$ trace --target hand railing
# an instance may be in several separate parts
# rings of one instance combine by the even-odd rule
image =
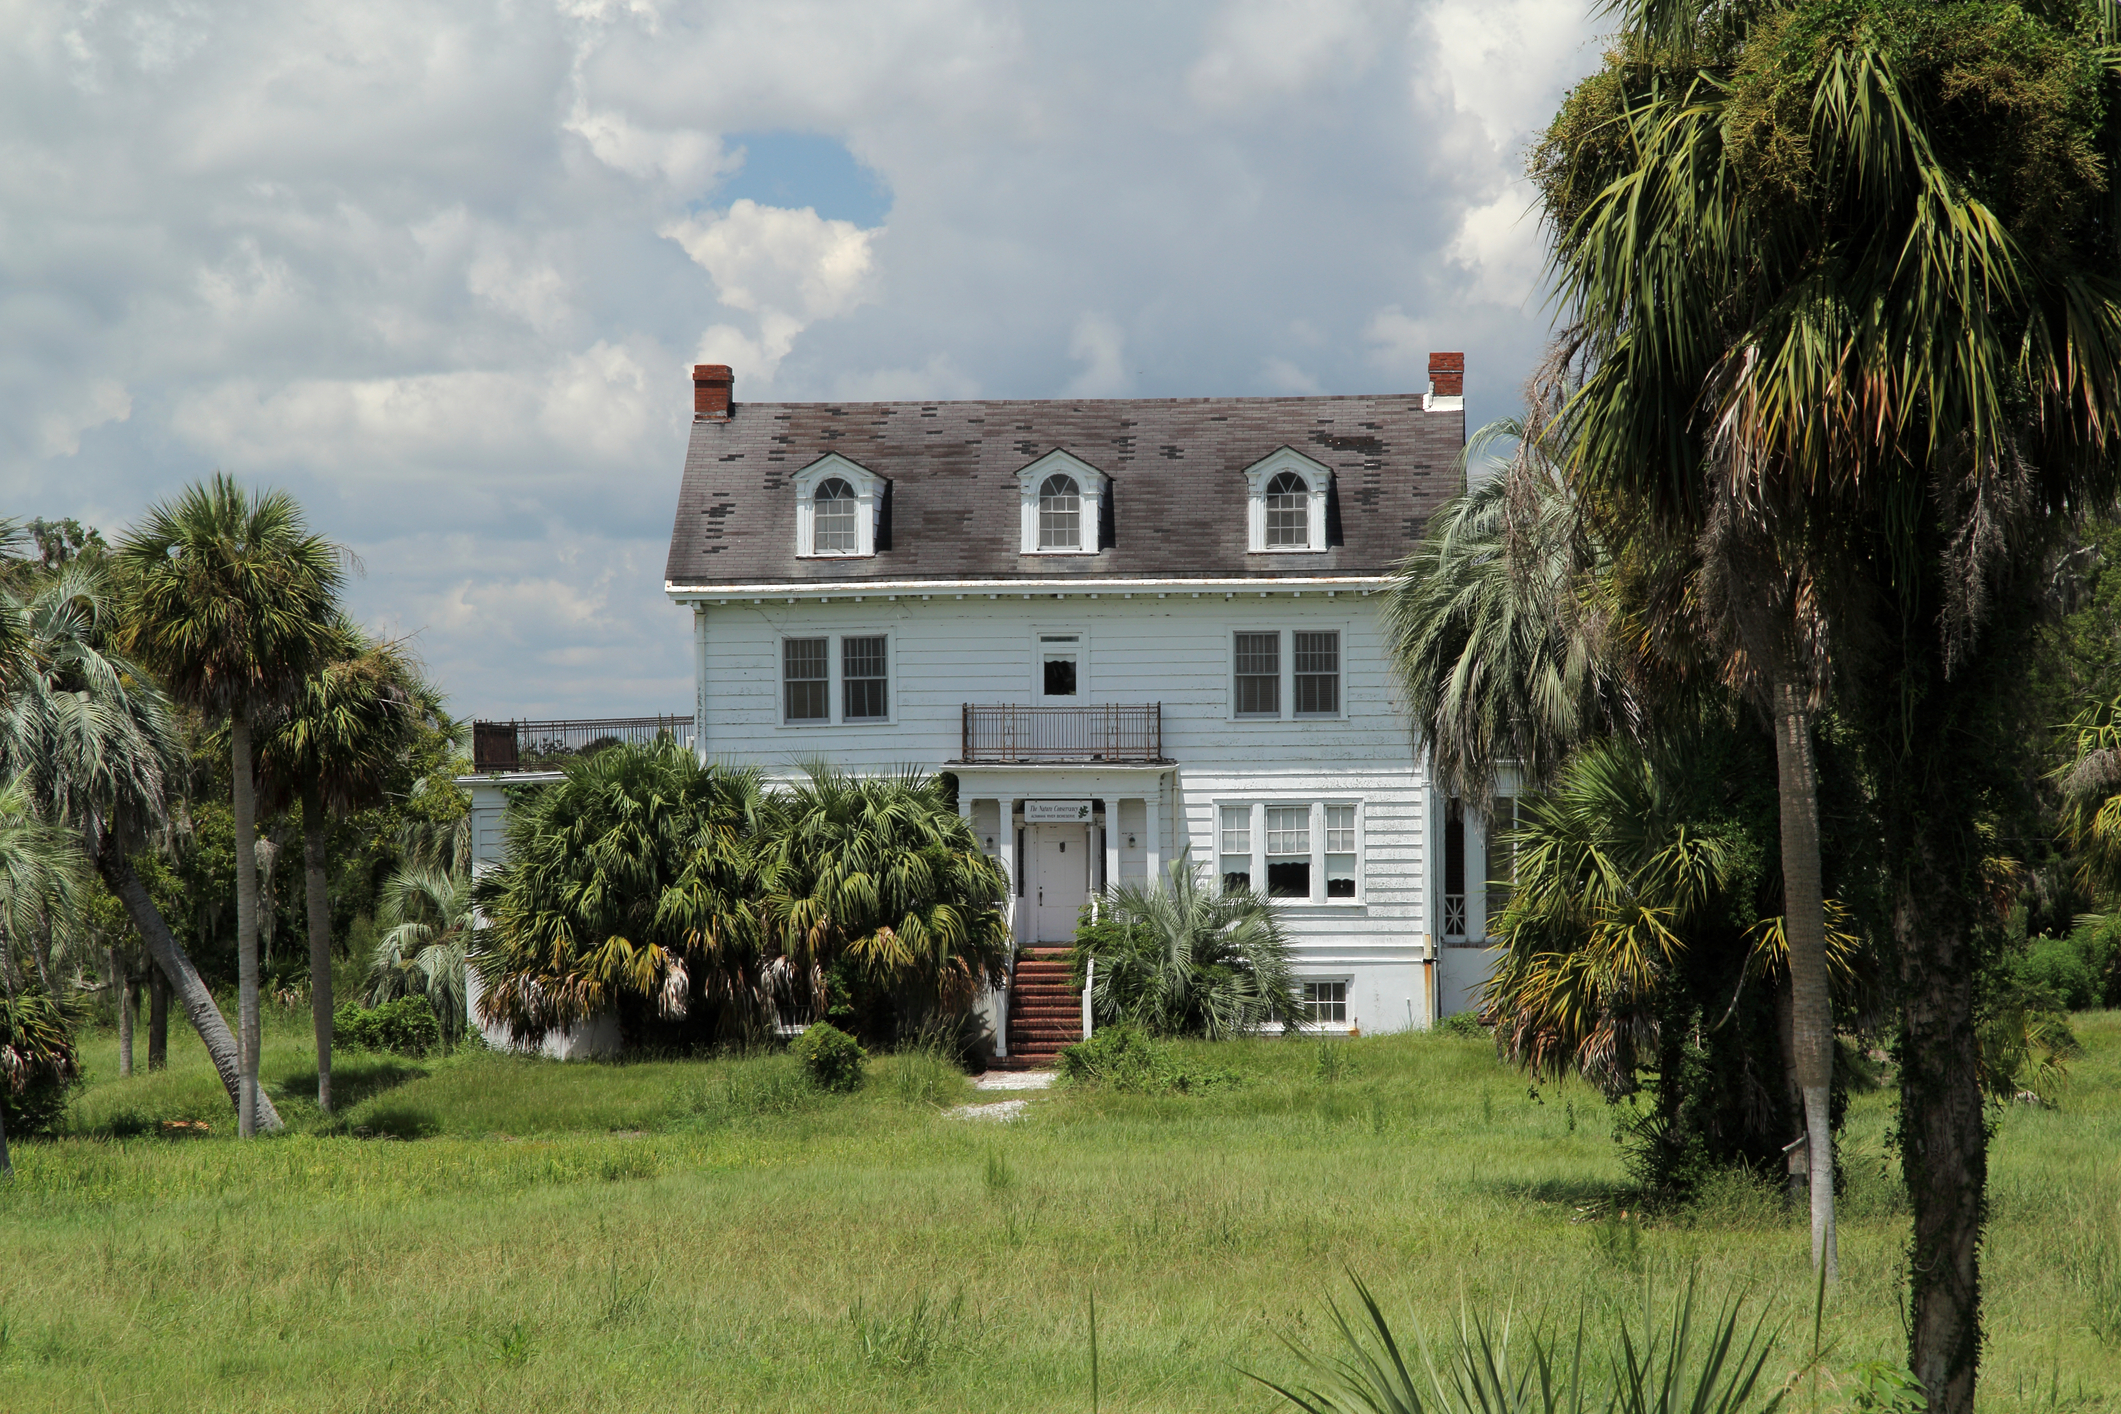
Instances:
[[[1008,704],[963,704],[961,761],[965,763],[1015,763],[1048,761],[1163,762],[1161,735],[1161,703],[1067,707],[1031,707]]]
[[[667,738],[688,749],[693,743],[694,722],[691,716],[669,716],[541,721],[474,721],[473,726],[474,770],[479,773],[559,770],[568,761],[622,743],[646,745]]]

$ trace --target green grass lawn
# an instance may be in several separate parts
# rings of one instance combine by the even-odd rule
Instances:
[[[1315,1042],[1224,1044],[1211,1057],[1242,1083],[1189,1099],[1050,1093],[1008,1126],[947,1116],[968,1087],[930,1065],[879,1060],[864,1093],[840,1099],[808,1092],[788,1058],[561,1065],[472,1052],[430,1061],[342,1057],[340,1133],[319,1122],[300,1016],[273,1019],[264,1070],[293,1133],[240,1145],[203,1051],[172,1029],[172,1070],[119,1081],[109,1034],[93,1034],[71,1139],[16,1145],[17,1182],[0,1192],[0,1410],[50,1410],[1088,1410],[1088,1297],[1095,1292],[1105,1410],[1267,1410],[1278,1402],[1240,1372],[1286,1375],[1294,1364],[1277,1337],[1317,1342],[1353,1271],[1398,1311],[1435,1326],[1467,1303],[1601,1323],[1691,1274],[1792,1324],[1771,1368],[1792,1368],[1810,1339],[1807,1236],[1770,1195],[1734,1184],[1691,1212],[1621,1222],[1625,1183],[1605,1106],[1578,1086],[1528,1090],[1481,1042],[1438,1036],[1347,1041],[1325,1067]],[[1994,1152],[1985,1409],[2121,1408],[2121,1013],[2078,1019],[2087,1048],[2059,1110],[2002,1113]],[[1835,1370],[1899,1356],[1904,1208],[1886,1166],[1887,1098],[1863,1096],[1850,1125],[1841,1286],[1827,1310]],[[208,1123],[205,1137],[163,1137],[160,1120]]]

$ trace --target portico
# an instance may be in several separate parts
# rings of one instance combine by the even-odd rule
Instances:
[[[1111,889],[1160,877],[1166,856],[1167,796],[1171,765],[1098,766],[951,766],[959,781],[959,809],[986,851],[997,858],[1009,882],[1007,905],[1013,938],[1021,945],[1071,944],[1080,907]]]

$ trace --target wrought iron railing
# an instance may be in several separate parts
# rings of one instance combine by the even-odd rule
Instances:
[[[1161,703],[1075,707],[1035,707],[963,704],[961,761],[967,764],[1085,761],[1156,763],[1164,760],[1161,737]]]
[[[557,770],[568,761],[620,743],[649,744],[666,737],[687,748],[693,743],[694,722],[690,716],[672,716],[546,721],[474,721],[473,726],[474,770],[480,773]]]

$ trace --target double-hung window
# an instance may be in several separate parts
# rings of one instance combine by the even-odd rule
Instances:
[[[1343,980],[1328,981],[1303,981],[1303,1001],[1308,1020],[1315,1025],[1345,1025],[1347,1021],[1346,993],[1347,983]]]
[[[1315,904],[1359,904],[1363,847],[1359,805],[1353,801],[1227,801],[1217,803],[1215,849],[1224,893],[1263,892],[1272,899]]]
[[[1232,637],[1232,716],[1240,718],[1337,718],[1343,713],[1341,631],[1331,630],[1237,630]]]
[[[874,724],[890,721],[890,656],[888,635],[849,634],[790,637],[781,640],[781,694],[782,720],[785,725]]]

